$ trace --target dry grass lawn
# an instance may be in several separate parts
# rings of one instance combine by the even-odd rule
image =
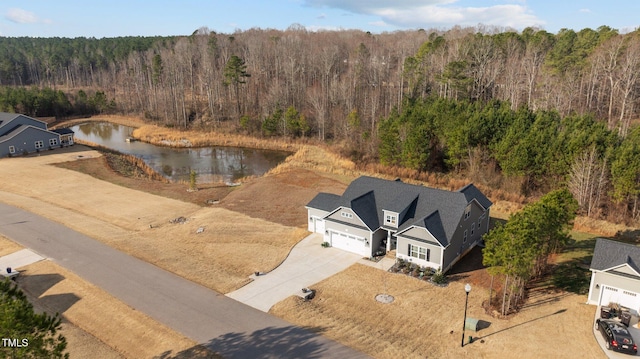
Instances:
[[[300,148],[296,153],[263,177],[252,179],[231,191],[216,192],[221,202],[217,205],[205,207],[200,199],[191,203],[177,191],[146,182],[115,179],[112,173],[100,179],[95,174],[100,163],[96,161],[74,168],[91,173],[96,177],[49,165],[60,161],[76,161],[78,156],[98,158],[100,154],[78,146],[33,157],[0,160],[0,198],[4,201],[50,218],[126,252],[223,293],[234,290],[247,282],[250,273],[273,269],[285,258],[291,247],[306,234],[306,211],[303,206],[318,192],[341,193],[350,181],[362,174],[353,163],[316,146],[275,144],[284,148]],[[460,349],[465,273],[458,273],[460,280],[443,289],[412,278],[360,265],[356,265],[314,286],[319,291],[315,300],[305,303],[293,296],[271,308],[272,313],[296,324],[317,328],[325,335],[379,358],[456,357],[502,358],[563,357],[601,358],[602,354],[590,331],[595,307],[584,305],[585,297],[562,292],[537,292],[519,314],[508,320],[494,319],[484,313],[480,305],[488,295],[487,290],[473,282],[476,274],[466,276],[475,286],[470,298],[469,315],[491,324],[478,333],[466,332],[478,338],[476,342]],[[188,132],[173,133],[169,130],[145,127],[137,135],[152,142],[188,139],[191,143],[264,147],[269,143],[254,144],[246,139]],[[492,213],[504,218],[521,206],[501,200],[492,209]],[[373,299],[380,293],[389,293],[397,299],[391,304],[380,304]],[[197,349],[172,349],[184,357],[200,355]],[[168,221],[181,216],[188,220],[183,224],[172,224]],[[78,309],[78,322],[92,320]],[[562,333],[561,346],[557,342],[557,333]],[[77,302],[66,309],[65,314],[77,306]],[[196,234],[197,228],[204,228],[204,233]],[[111,120],[128,123],[126,118]]]
[[[19,250],[23,249],[23,247],[8,239],[7,239],[1,235],[0,236],[0,257],[3,256],[13,253]]]
[[[59,312],[66,320],[85,332],[75,333],[69,337],[69,350],[74,357],[115,358],[122,356],[128,358],[153,358],[166,353],[177,353],[197,346],[197,344],[145,315],[129,307],[102,290],[86,282],[74,274],[48,261],[41,261],[25,267],[26,275],[19,279],[19,286],[34,299],[35,306],[42,308],[51,313]]]
[[[49,261],[42,261],[21,268],[23,272],[18,281],[19,287],[25,292],[37,312],[46,312],[50,314],[60,313],[63,320],[60,332],[67,340],[67,350],[71,358],[99,358],[103,359],[130,358],[152,358],[169,353],[173,355],[186,351],[198,349],[203,353],[197,358],[218,358],[214,354],[197,346],[197,344],[141,313],[132,309],[102,290],[88,283],[74,274]],[[0,247],[2,256],[23,248],[18,244],[0,235]]]
[[[225,293],[238,288],[246,283],[250,274],[256,271],[268,271],[280,264],[294,244],[306,235],[303,229],[272,223],[221,208],[204,208],[194,204],[158,196],[112,184],[81,173],[49,165],[56,162],[99,156],[98,151],[77,151],[83,147],[77,146],[72,150],[51,152],[39,157],[0,159],[0,182],[4,184],[0,196],[4,202],[18,206],[52,219],[123,251],[220,292]],[[168,221],[183,216],[188,220],[183,224],[172,224]],[[195,234],[199,227],[206,229],[200,234]]]
[[[464,280],[453,282],[443,288],[400,274],[393,274],[378,269],[357,264],[344,271],[314,286],[317,291],[316,299],[305,303],[297,297],[291,297],[275,305],[270,312],[297,325],[313,327],[325,335],[377,358],[557,358],[600,358],[605,357],[593,337],[591,330],[595,307],[584,304],[586,297],[567,293],[544,292],[535,298],[516,316],[507,320],[495,319],[485,314],[480,304],[488,297],[488,291],[475,285],[469,297],[468,316],[491,324],[477,333],[467,330],[466,337],[473,335],[475,339],[473,343],[461,348],[462,323],[464,307]],[[396,299],[391,305],[375,302],[375,296],[381,293],[392,294]]]

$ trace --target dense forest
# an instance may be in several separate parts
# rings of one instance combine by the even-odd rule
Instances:
[[[96,39],[90,38],[0,38],[0,109],[38,116],[67,116],[116,111],[144,116],[150,121],[181,128],[232,130],[260,136],[309,137],[328,142],[360,161],[373,161],[425,171],[459,172],[483,184],[525,194],[544,193],[566,183],[576,198],[583,213],[593,217],[634,220],[640,219],[640,129],[633,128],[640,112],[640,31],[624,34],[605,26],[596,29],[562,30],[555,34],[531,28],[518,32],[488,27],[456,28],[445,31],[420,30],[375,34],[354,30],[310,32],[296,24],[284,31],[257,28],[223,35],[201,27],[190,36],[174,37]]]

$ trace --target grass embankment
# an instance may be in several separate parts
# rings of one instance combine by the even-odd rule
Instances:
[[[211,131],[205,131],[189,130],[183,131],[147,124],[135,129],[132,135],[136,139],[158,145],[173,147],[198,147],[213,146],[244,147],[260,149],[264,149],[290,151],[296,151],[300,146],[299,144],[285,139],[269,139],[246,136],[238,134],[222,133]]]

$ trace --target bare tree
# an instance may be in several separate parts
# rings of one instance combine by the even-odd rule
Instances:
[[[601,205],[608,181],[608,173],[606,161],[599,158],[598,151],[594,146],[577,157],[570,169],[569,189],[576,199],[581,209],[590,217],[597,215],[597,210]]]

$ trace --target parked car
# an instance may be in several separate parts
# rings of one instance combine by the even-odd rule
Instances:
[[[636,355],[637,351],[637,346],[632,337],[628,329],[618,321],[607,319],[596,319],[596,325],[605,340],[605,345],[607,349]]]

